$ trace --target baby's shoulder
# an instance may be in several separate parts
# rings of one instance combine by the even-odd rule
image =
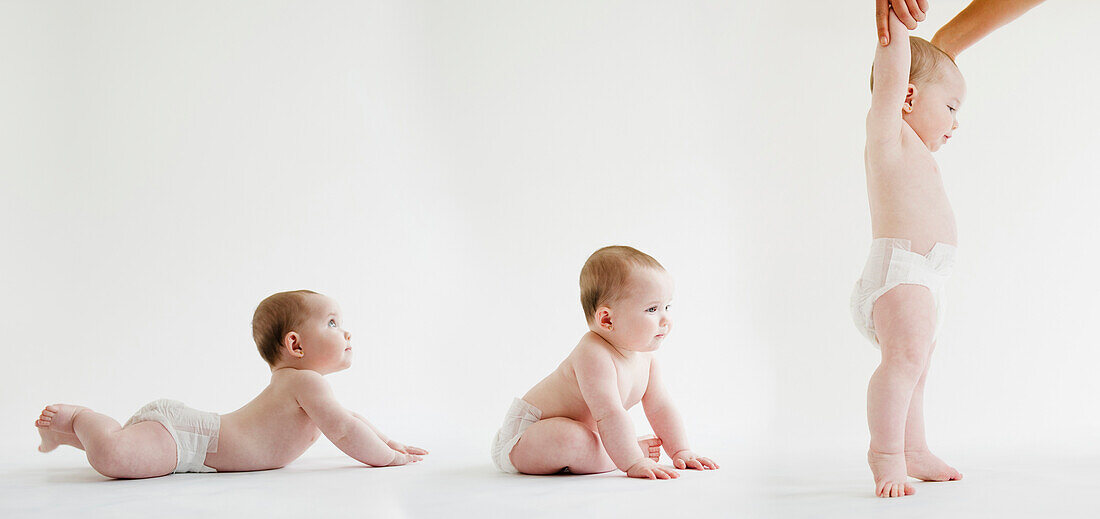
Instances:
[[[584,372],[590,375],[612,373],[618,371],[617,367],[619,363],[613,353],[613,348],[604,340],[593,332],[594,338],[587,335],[581,339],[570,355],[566,362],[568,368],[575,372]]]
[[[612,358],[610,345],[599,335],[592,332],[587,332],[580,340],[570,356],[575,359],[596,360],[604,359],[609,360]]]

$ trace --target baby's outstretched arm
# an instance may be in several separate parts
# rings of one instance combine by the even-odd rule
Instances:
[[[340,405],[329,385],[319,373],[302,370],[296,383],[296,396],[298,403],[324,435],[343,452],[360,462],[373,466],[401,465],[421,460],[419,456],[400,452],[389,447],[374,431],[368,424]]]
[[[901,24],[892,10],[889,15],[889,25],[892,36],[889,45],[877,47],[873,69],[873,83],[871,107],[867,117],[867,145],[871,147],[882,144],[899,143],[903,125],[902,110],[907,94],[910,63],[910,44],[905,26]]]
[[[386,445],[395,450],[407,454],[424,455],[429,454],[427,450],[417,447],[405,445],[389,438],[379,429],[361,415],[352,411],[352,415],[367,425]]]
[[[597,425],[598,432],[604,448],[616,467],[625,472],[631,477],[655,479],[666,479],[678,477],[676,472],[660,467],[641,450],[636,439],[631,418],[623,406],[619,392],[617,381],[617,372],[609,353],[601,349],[592,348],[582,352],[574,366],[575,371],[581,393]]]
[[[675,467],[681,469],[717,469],[719,465],[710,459],[696,455],[689,447],[682,418],[665,389],[657,359],[652,359],[650,367],[650,373],[648,385],[642,400],[644,411],[654,431],[661,440]]]

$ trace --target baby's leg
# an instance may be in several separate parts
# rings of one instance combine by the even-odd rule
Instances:
[[[925,383],[930,366],[931,350],[926,367],[919,380],[912,396],[906,422],[905,435],[905,456],[908,476],[927,481],[946,481],[962,479],[962,474],[931,453],[928,447],[925,432],[923,410],[923,395]],[[935,342],[931,349],[935,350]]]
[[[936,312],[932,295],[926,287],[906,284],[895,287],[879,298],[875,303],[872,316],[882,355],[881,363],[871,378],[868,390],[868,419],[871,437],[868,458],[876,483],[876,494],[881,497],[898,497],[915,493],[913,487],[908,484],[904,452],[906,420],[915,389],[926,367],[933,340]]]
[[[561,416],[538,421],[531,425],[524,433],[510,454],[510,460],[519,472],[527,474],[557,474],[568,468],[570,473],[583,474],[607,472],[617,468],[606,452],[598,435],[586,426],[576,421]],[[660,455],[660,439],[653,437],[643,437],[638,439],[639,447],[646,456],[656,461]]]
[[[171,435],[159,422],[141,422],[124,428],[116,421],[109,417],[79,406],[57,404],[46,407],[36,424],[43,438],[43,442],[39,449],[46,453],[62,443],[85,449],[89,463],[95,470],[105,476],[115,478],[141,478],[161,476],[172,473],[176,464],[176,447]]]

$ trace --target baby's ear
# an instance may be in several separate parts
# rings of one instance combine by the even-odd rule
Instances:
[[[283,340],[283,347],[285,351],[292,359],[297,358],[302,358],[304,355],[304,350],[302,346],[301,337],[297,332],[292,331],[287,333]]]
[[[906,97],[903,104],[903,111],[907,112],[907,113],[912,111],[913,101],[913,97],[917,92],[917,88],[914,84],[910,83],[907,86]]]
[[[596,310],[595,321],[598,328],[607,331],[611,331],[613,327],[611,314],[611,310],[607,307],[601,307]]]

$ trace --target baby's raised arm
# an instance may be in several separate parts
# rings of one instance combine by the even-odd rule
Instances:
[[[877,46],[873,69],[873,86],[871,106],[867,118],[867,143],[869,147],[880,144],[900,141],[903,122],[901,109],[907,94],[911,55],[909,38],[905,36],[909,33],[891,10],[889,17],[890,34],[894,35],[887,46]]]
[[[364,420],[360,420],[351,412],[340,405],[329,385],[320,374],[310,371],[302,370],[295,381],[295,393],[298,403],[324,435],[343,452],[360,462],[373,466],[401,465],[421,459],[415,455],[403,453],[393,449],[384,442]]]

